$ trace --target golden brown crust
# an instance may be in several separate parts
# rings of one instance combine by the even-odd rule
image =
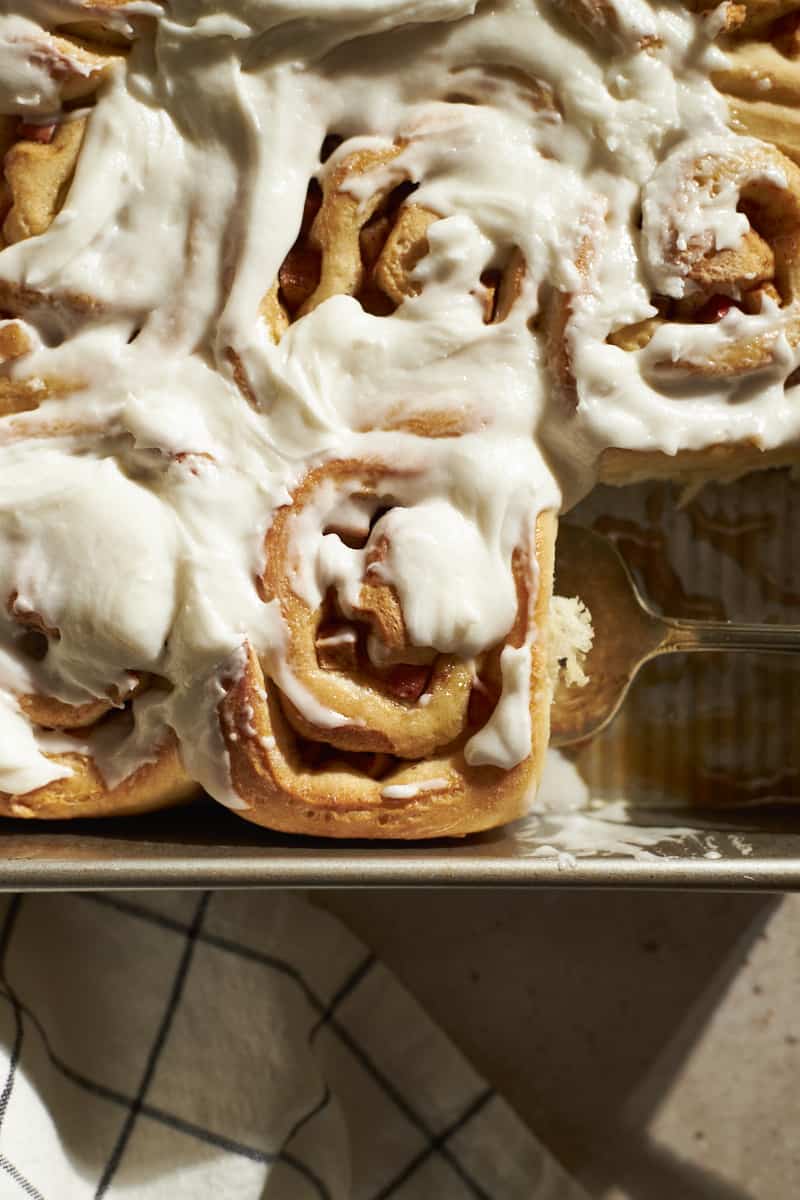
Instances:
[[[10,191],[11,205],[3,225],[3,233],[6,243],[11,244],[46,232],[62,206],[65,195],[74,173],[88,120],[84,117],[64,122],[54,130],[50,141],[42,142],[21,138],[6,153],[4,161],[4,174]]]
[[[780,107],[766,100],[752,100],[734,96],[729,100],[729,109],[734,130],[738,133],[749,135],[772,144],[786,156],[796,162],[800,162],[800,110]]]
[[[800,69],[797,61],[800,56],[800,11],[792,0],[747,0],[746,3],[728,4],[727,11],[735,15],[721,39],[727,62],[712,73],[713,84],[726,96],[733,130],[771,144],[792,160],[800,162]],[[710,1],[687,5],[695,10],[713,8],[714,4]]]
[[[658,451],[646,451],[612,448],[604,451],[599,462],[599,482],[622,486],[655,479],[671,479],[681,483],[696,483],[733,480],[752,471],[775,467],[796,465],[800,458],[800,445],[796,444],[766,450],[751,441],[732,444],[719,444],[698,450],[680,450],[674,456]]]
[[[184,802],[199,794],[199,786],[189,778],[183,767],[174,736],[170,735],[158,751],[156,761],[145,764],[113,788],[108,788],[92,758],[80,752],[71,752],[45,755],[51,760],[70,769],[73,774],[21,795],[0,792],[0,816],[46,819],[64,819],[130,815],[152,811]]]

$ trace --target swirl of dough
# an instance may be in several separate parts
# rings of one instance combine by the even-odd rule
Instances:
[[[270,827],[345,836],[414,837],[465,834],[520,813],[528,787],[538,775],[547,735],[550,687],[546,636],[555,523],[551,512],[540,513],[530,549],[519,545],[507,589],[495,578],[490,589],[498,610],[498,637],[475,612],[481,597],[465,595],[455,626],[442,622],[432,583],[428,595],[408,595],[408,569],[395,579],[396,554],[426,557],[431,551],[410,499],[420,480],[415,472],[381,463],[338,460],[311,470],[293,494],[292,504],[279,510],[267,535],[262,595],[284,632],[272,652],[259,657],[248,646],[240,674],[230,682],[218,712],[243,816]],[[501,767],[480,738],[501,738],[513,727],[513,740],[529,721],[527,743]],[[508,711],[515,685],[523,708]],[[437,520],[434,508],[425,508],[420,522]],[[448,647],[456,643],[471,653],[457,653]]]
[[[680,144],[662,163],[644,189],[642,239],[644,266],[651,282],[656,316],[612,332],[608,342],[628,352],[644,351],[648,372],[680,373],[712,379],[735,378],[772,365],[800,342],[800,168],[775,148],[754,139],[717,137],[706,141]],[[703,332],[697,326],[713,326]]]
[[[387,316],[408,297],[418,294],[422,285],[412,277],[415,268],[428,252],[428,230],[440,215],[410,199],[421,181],[412,179],[407,164],[395,162],[411,144],[402,138],[386,149],[348,151],[345,145],[324,173],[321,188],[314,180],[309,190],[299,237],[281,268],[274,293],[283,311],[285,324],[310,312],[333,295],[355,295],[367,312]],[[520,291],[525,265],[519,250],[513,251],[504,269],[480,281],[486,323],[504,321]],[[272,325],[273,338],[279,336],[279,325]]]
[[[393,491],[402,485],[402,474],[383,465],[359,467],[356,462],[338,462],[312,471],[294,495],[293,504],[278,511],[267,538],[267,565],[263,583],[265,600],[278,602],[288,637],[281,666],[304,689],[312,693],[321,708],[337,714],[337,724],[321,729],[287,696],[284,703],[291,722],[304,736],[317,736],[342,749],[385,752],[406,758],[421,758],[455,739],[463,728],[472,680],[471,667],[455,657],[411,644],[396,586],[386,580],[386,566],[391,550],[390,508]],[[314,608],[308,601],[309,587],[298,588],[296,561],[307,552],[308,526],[317,524],[322,537],[317,539],[318,571],[324,591],[322,604]],[[424,708],[416,702],[425,694]]]
[[[408,163],[401,156],[412,144],[404,138],[387,147],[350,150],[337,135],[329,135],[322,146],[320,177],[310,180],[297,238],[283,260],[275,280],[261,300],[259,312],[273,343],[279,343],[288,328],[334,296],[353,296],[369,315],[388,317],[407,299],[420,294],[423,284],[413,273],[429,251],[428,233],[440,214],[412,200],[420,180],[412,178]],[[510,246],[502,267],[484,270],[472,291],[481,304],[485,324],[499,324],[506,320],[522,292],[527,267],[519,247]],[[464,410],[427,413],[422,421],[405,412],[381,426],[431,436],[455,436],[464,431],[468,423]],[[241,359],[232,346],[226,352],[237,385],[253,406],[257,400]]]
[[[277,343],[291,322],[314,310],[333,295],[356,296],[367,311],[386,316],[408,295],[413,295],[418,288],[409,276],[428,249],[426,232],[438,214],[405,201],[412,190],[405,171],[391,166],[406,144],[401,142],[385,149],[361,150],[339,156],[330,169],[324,170],[322,186],[314,178],[309,185],[300,230],[260,308],[273,341]],[[380,172],[380,180],[364,199],[355,190],[371,172]],[[326,152],[339,138],[327,138]]]

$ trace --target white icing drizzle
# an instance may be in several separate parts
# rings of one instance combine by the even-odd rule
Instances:
[[[450,786],[447,778],[435,778],[416,783],[387,785],[381,791],[381,796],[386,799],[406,800],[411,799],[421,794],[436,791],[445,790]]]
[[[530,753],[531,738],[529,717],[530,701],[531,655],[530,644],[527,640],[521,647],[505,646],[501,653],[502,694],[489,720],[465,745],[465,759],[472,766],[488,765],[502,767],[519,762]]]
[[[0,252],[0,279],[96,299],[102,308],[82,319],[53,302],[31,313],[33,350],[15,368],[21,376],[78,380],[77,390],[0,424],[0,790],[23,792],[65,774],[42,754],[49,742],[22,719],[14,698],[28,688],[74,703],[130,686],[131,672],[153,672],[172,685],[133,700],[134,730],[122,748],[89,742],[110,782],[147,760],[161,730],[175,729],[188,770],[217,798],[236,806],[217,712],[224,682],[242,670],[247,640],[294,703],[322,727],[343,720],[307,695],[286,668],[280,612],[255,589],[271,517],[310,467],[332,459],[382,461],[409,472],[381,523],[391,536],[385,576],[396,586],[412,641],[471,658],[505,637],[516,612],[510,554],[531,532],[537,512],[570,504],[591,486],[596,457],[607,445],[674,450],[753,436],[765,446],[800,436],[800,407],[785,400],[783,382],[798,363],[789,345],[755,389],[707,380],[677,397],[650,367],[656,355],[712,351],[730,337],[735,321],[768,322],[775,316],[730,314],[717,325],[663,330],[645,351],[626,354],[604,341],[610,329],[651,316],[650,285],[635,220],[644,189],[666,204],[672,148],[728,139],[725,105],[708,80],[720,54],[707,43],[714,30],[675,3],[615,0],[616,32],[608,48],[569,24],[548,0],[503,0],[476,8],[467,0],[174,0],[167,6],[138,0],[104,19],[135,38],[130,55],[110,69],[91,113],[75,178],[50,230]],[[356,148],[388,146],[406,140],[398,158],[350,185],[360,199],[403,172],[421,184],[414,199],[442,216],[429,230],[430,251],[415,270],[421,290],[389,317],[371,316],[349,297],[333,296],[271,344],[258,305],[297,235],[309,177],[322,178]],[[9,0],[0,21],[0,110],[44,121],[59,110],[58,85],[47,68],[45,23],[77,19],[68,0]],[[577,288],[576,249],[608,214],[591,281],[576,302],[572,348],[580,405],[573,416],[552,396],[542,337],[533,324],[547,288]],[[330,585],[353,597],[365,556],[323,534],[327,512],[343,499],[326,490],[295,520],[296,590],[314,604]],[[467,760],[510,768],[529,753],[530,632],[527,643],[502,650],[503,695],[490,722],[468,745]],[[516,245],[527,262],[523,292],[501,324],[484,325],[477,282],[485,268],[501,266]],[[461,412],[471,433],[454,440],[374,431],[398,413]],[[43,662],[21,658],[6,607],[11,596],[60,632]],[[733,245],[746,227],[727,199],[688,207],[685,231],[713,227],[718,245]],[[232,379],[228,350],[237,354],[256,400],[251,406]],[[329,131],[347,139],[323,167],[318,152]]]
[[[0,690],[0,728],[2,732],[2,743],[3,759],[1,780],[4,790],[13,793],[24,793],[42,785],[67,776],[71,773],[69,768],[47,760],[42,751],[46,748],[28,721],[18,708],[12,695]]]

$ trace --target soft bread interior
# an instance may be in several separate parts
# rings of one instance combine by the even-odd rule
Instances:
[[[579,597],[569,597],[554,595],[551,601],[549,613],[549,633],[550,671],[554,686],[559,682],[569,687],[575,686],[584,687],[589,678],[585,671],[585,660],[593,644],[594,636],[591,613]]]

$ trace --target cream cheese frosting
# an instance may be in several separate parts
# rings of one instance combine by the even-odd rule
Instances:
[[[651,291],[682,296],[687,282],[665,259],[661,240],[670,220],[689,238],[708,231],[718,249],[737,246],[749,227],[734,187],[713,196],[686,183],[680,165],[694,153],[740,147],[710,74],[722,59],[710,42],[717,26],[671,2],[615,0],[612,37],[594,37],[549,0],[505,0],[477,6],[464,0],[169,0],[136,0],[101,16],[132,43],[103,79],[66,201],[48,231],[0,251],[0,281],[23,285],[47,297],[28,311],[32,349],[13,370],[20,376],[73,380],[70,393],[0,422],[0,597],[13,599],[12,612],[0,607],[0,790],[22,793],[67,771],[47,758],[53,737],[31,730],[16,701],[28,689],[72,703],[129,692],[139,673],[153,673],[170,686],[132,700],[133,728],[122,748],[89,733],[87,742],[109,782],[145,760],[160,730],[175,729],[187,770],[220,801],[236,806],[216,712],[226,679],[242,668],[245,642],[261,655],[297,708],[323,727],[338,722],[287,675],[280,611],[259,596],[265,536],[275,513],[310,468],[332,460],[384,461],[409,472],[406,484],[393,484],[385,578],[396,586],[412,642],[470,659],[502,640],[515,619],[512,553],[531,533],[537,512],[568,507],[591,487],[606,447],[675,451],[749,439],[767,448],[800,437],[800,407],[783,386],[800,357],[787,340],[757,380],[671,378],[658,364],[715,352],[727,340],[774,326],[775,312],[731,312],[715,325],[662,326],[648,346],[631,354],[605,341],[611,330],[654,316]],[[420,289],[389,316],[372,316],[350,296],[332,296],[271,341],[258,307],[298,233],[309,179],[324,181],[355,151],[400,148],[399,154],[347,184],[359,203],[388,182],[418,182],[413,201],[438,215],[413,278]],[[0,111],[43,123],[62,118],[50,28],[87,14],[68,0],[8,0],[0,17]],[[467,744],[467,762],[512,767],[529,753],[530,642],[502,651],[503,692],[492,721]],[[330,586],[353,598],[365,554],[325,537],[324,496],[293,525],[297,592],[313,606]],[[552,383],[540,318],[552,289],[574,293],[570,346],[578,403],[568,412]],[[484,270],[501,266],[516,247],[527,263],[521,294],[503,323],[485,325],[478,282]],[[458,438],[428,439],[386,428],[397,413],[460,412],[469,431]],[[17,614],[31,612],[60,633],[41,662],[20,652]],[[580,246],[589,238],[594,248],[589,272],[578,269]],[[320,147],[331,132],[345,140],[323,163]],[[237,387],[231,363],[238,362],[248,388]]]

